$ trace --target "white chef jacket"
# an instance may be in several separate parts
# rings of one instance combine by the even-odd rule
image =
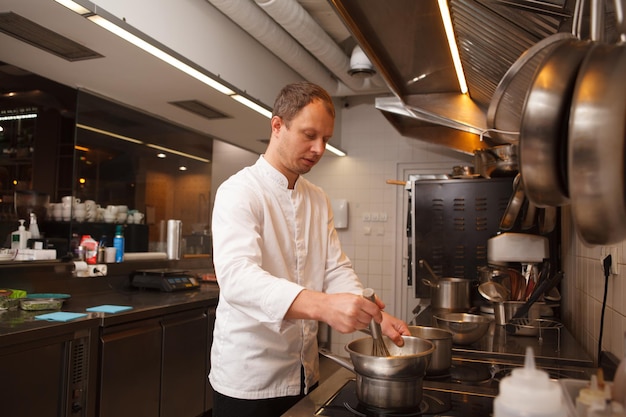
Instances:
[[[318,322],[313,320],[284,320],[284,316],[297,295],[305,288],[329,293],[348,292],[360,294],[363,289],[347,257],[342,251],[333,223],[331,206],[326,194],[318,187],[301,177],[297,181],[293,190],[288,189],[288,180],[261,156],[255,164],[242,170],[223,183],[218,189],[213,211],[212,231],[213,237],[213,259],[220,290],[211,356],[210,382],[215,390],[230,397],[245,399],[270,398],[300,394],[301,366],[305,372],[306,391],[319,380],[317,334]]]

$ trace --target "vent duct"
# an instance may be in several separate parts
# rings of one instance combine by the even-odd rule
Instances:
[[[10,36],[71,62],[99,58],[104,56],[71,40],[13,12],[0,13],[0,31]]]

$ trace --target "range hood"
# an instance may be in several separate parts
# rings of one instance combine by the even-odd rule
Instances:
[[[440,14],[437,0],[396,0],[383,2],[355,0],[331,0],[333,6],[395,95],[376,99],[376,106],[401,134],[445,146],[466,154],[473,154],[474,150],[500,144],[496,139],[491,139],[488,133],[480,141],[480,134],[488,128],[487,109],[501,79],[523,52],[542,39],[558,32],[571,31],[571,17],[575,0],[448,0],[454,30],[469,91],[467,95],[461,94]]]

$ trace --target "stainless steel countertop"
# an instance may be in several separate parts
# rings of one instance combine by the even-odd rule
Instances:
[[[504,326],[497,325],[493,321],[485,336],[473,344],[464,346],[458,345],[453,345],[453,357],[483,360],[488,359],[495,362],[523,364],[527,347],[532,347],[537,365],[548,367],[561,367],[565,366],[578,367],[594,367],[593,359],[582,347],[565,326],[558,329],[553,328],[543,329],[541,333],[542,339],[537,336],[518,336],[507,334]],[[429,306],[418,316],[417,325],[437,327],[436,326]]]

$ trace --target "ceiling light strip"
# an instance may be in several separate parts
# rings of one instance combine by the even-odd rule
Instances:
[[[172,149],[153,144],[147,143],[146,146],[159,150],[192,159],[207,163],[208,163],[212,162],[208,159],[200,157],[186,153]]]
[[[342,157],[348,155],[344,151],[334,146],[327,143],[325,146],[326,150],[336,155],[336,156],[340,156]]]
[[[231,89],[176,58],[126,30],[102,16],[94,12],[71,0],[55,0],[56,2],[81,15],[94,23],[145,51],[220,92],[228,96],[249,108],[270,119],[272,116],[272,111],[246,97],[237,93]],[[338,156],[347,156],[345,152],[331,145],[327,144],[326,149],[334,154]],[[206,162],[211,162],[208,160],[183,153],[183,156],[194,158]],[[182,154],[177,151],[173,151],[164,147],[163,150],[173,153]],[[128,140],[133,138],[128,138],[120,137],[120,139]],[[161,149],[157,145],[153,145],[157,149]]]
[[[144,145],[144,144],[149,147],[167,152],[206,163],[210,163],[210,160],[205,158],[200,157],[190,154],[172,149],[153,144],[143,142],[143,141],[129,137],[117,134],[112,132],[81,124],[77,124],[75,125],[79,128],[101,134],[122,140],[137,144]]]
[[[4,116],[0,116],[0,121],[20,120],[25,119],[37,118],[37,114],[15,114],[17,115]]]
[[[122,140],[137,144],[144,144],[144,142],[136,139],[121,135],[108,131],[85,125],[77,123],[76,126],[79,128],[97,133],[116,138]]]
[[[106,18],[102,16],[103,12],[98,9],[98,13],[92,11],[72,0],[55,0],[56,2],[81,15],[94,23],[156,57],[192,77],[218,91],[230,97],[244,105],[268,118],[271,118],[271,112],[266,108],[239,94],[232,89],[218,81],[187,64],[175,57],[116,24],[112,22],[112,18]]]
[[[236,93],[234,91],[181,61],[167,53],[122,28],[97,14],[88,16],[87,19],[116,35],[174,67],[200,81],[218,91],[226,95],[231,95]]]
[[[272,115],[271,111],[261,106],[247,98],[238,94],[234,94],[230,96],[235,100],[255,111],[271,120]]]
[[[462,94],[466,94],[468,90],[461,61],[452,23],[450,11],[446,0],[438,0],[439,7],[443,22],[450,50],[455,68],[456,73],[460,88]]]

